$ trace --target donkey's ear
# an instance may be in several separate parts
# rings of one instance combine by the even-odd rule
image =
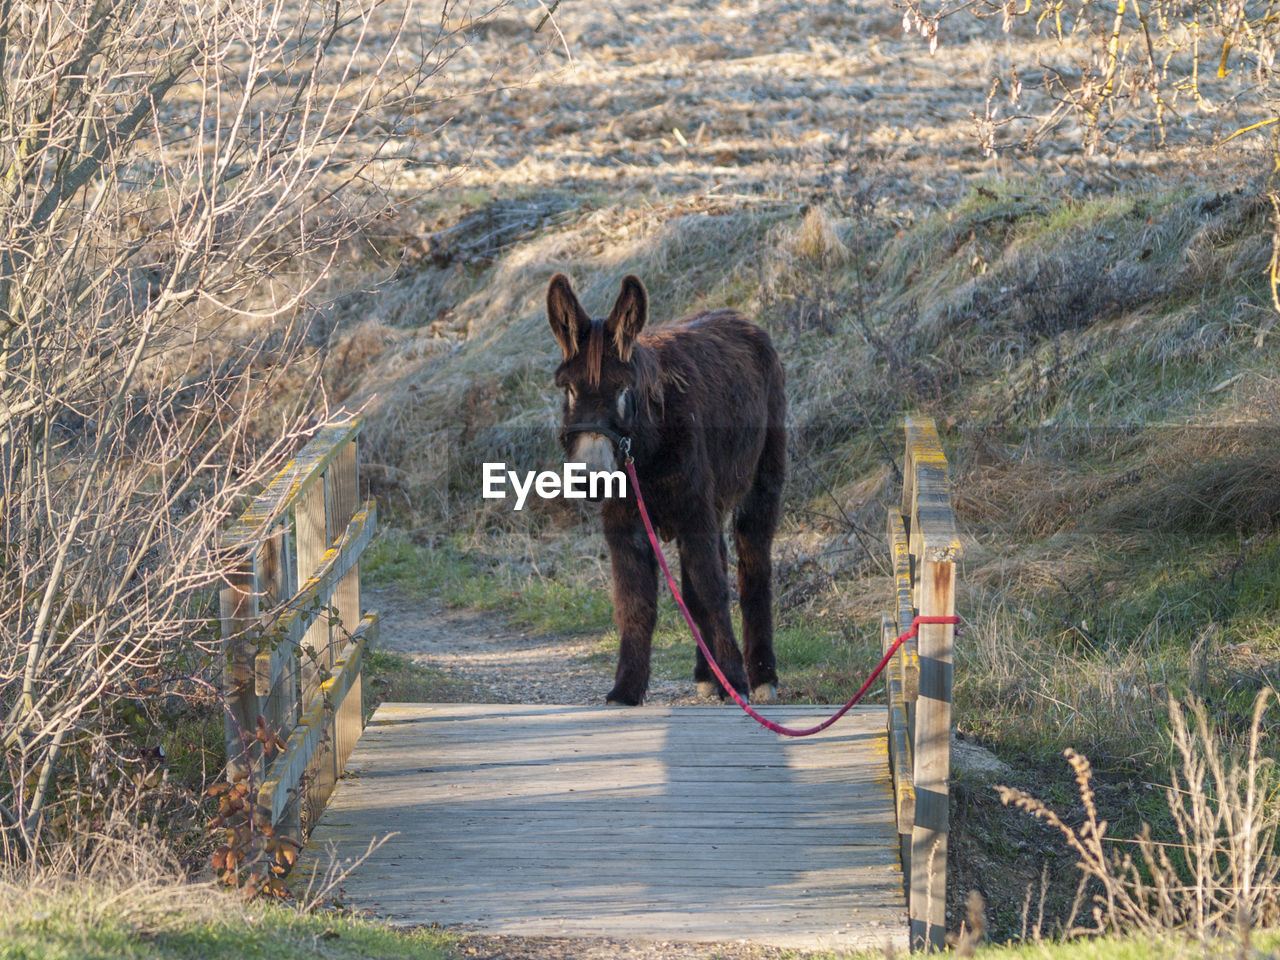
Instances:
[[[628,275],[623,279],[618,297],[606,322],[606,328],[611,336],[619,358],[624,362],[629,361],[633,345],[646,321],[648,301],[646,289],[640,279],[633,275]]]
[[[558,273],[551,279],[547,293],[547,316],[549,325],[567,361],[578,353],[578,341],[582,331],[590,328],[590,318],[583,309],[572,289],[569,279],[563,274]]]

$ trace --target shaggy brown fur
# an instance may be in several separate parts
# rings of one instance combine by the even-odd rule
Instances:
[[[606,433],[591,432],[591,425],[630,438],[642,495],[662,539],[676,539],[682,570],[682,591],[694,619],[726,676],[740,692],[771,699],[778,681],[773,650],[771,546],[779,514],[786,459],[784,372],[768,335],[730,310],[703,313],[644,337],[638,336],[647,318],[647,294],[638,278],[626,276],[609,318],[593,321],[581,307],[567,278],[557,273],[547,289],[548,321],[564,355],[554,381],[565,393],[563,409],[565,451],[573,461],[604,449]],[[626,498],[605,501],[601,517],[612,563],[614,615],[621,642],[615,685],[606,697],[611,703],[641,704],[648,688],[651,639],[656,619],[657,565],[630,490]],[[743,653],[739,653],[731,624],[723,520],[731,510],[738,557],[738,582],[743,624]],[[700,685],[714,679],[700,652],[694,674]]]

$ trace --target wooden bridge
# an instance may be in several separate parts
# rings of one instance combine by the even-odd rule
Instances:
[[[610,708],[533,705],[385,703],[373,714],[335,787],[331,778],[351,745],[341,693],[358,687],[359,657],[375,617],[361,618],[356,586],[354,604],[339,621],[360,624],[343,653],[325,654],[335,673],[310,695],[294,682],[295,703],[272,721],[292,729],[287,749],[269,769],[262,764],[259,806],[264,822],[310,833],[308,862],[359,862],[343,882],[346,902],[403,924],[437,923],[492,934],[748,942],[809,949],[940,948],[944,934],[952,626],[923,626],[886,668],[887,706],[859,707],[818,736],[796,740],[766,732],[733,706]],[[960,552],[950,511],[947,469],[932,421],[907,422],[903,509],[889,511],[888,528],[898,590],[882,631],[886,645],[918,615],[954,615],[954,563]],[[295,613],[270,650],[256,645],[258,692],[267,693],[273,661],[279,677],[290,677],[287,650],[311,650]],[[330,530],[329,575],[356,567],[337,561],[369,524],[360,512],[345,532]],[[782,706],[765,713],[790,726],[808,726],[832,712],[825,706]],[[335,460],[323,443],[354,444],[355,428],[332,433],[298,460],[323,465]],[[245,645],[242,622],[227,620],[229,650]],[[231,670],[228,696],[249,694]]]

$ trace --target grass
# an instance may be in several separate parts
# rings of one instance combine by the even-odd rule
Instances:
[[[206,960],[225,956],[250,960],[293,960],[301,955],[332,960],[444,960],[473,953],[449,933],[423,928],[404,930],[340,912],[305,913],[292,906],[269,903],[245,904],[232,894],[199,887],[145,884],[128,890],[110,890],[81,884],[43,889],[37,896],[16,897],[13,888],[0,887],[0,897],[8,902],[0,924],[0,960]],[[994,960],[1193,960],[1242,956],[1239,946],[1230,942],[1200,943],[1170,938],[1156,941],[1103,938],[1060,943],[1046,942],[979,946],[972,956]],[[1252,936],[1253,956],[1273,956],[1280,947],[1280,933],[1259,931]],[[848,960],[879,960],[887,955],[882,951],[869,951],[840,955]],[[808,960],[836,960],[836,954],[805,954]]]
[[[879,642],[877,633],[874,651],[869,643],[843,641],[839,631],[817,617],[807,617],[776,627],[774,647],[780,676],[779,698],[784,703],[845,703],[879,659]],[[692,681],[695,659],[695,648],[688,626],[664,587],[659,603],[659,622],[653,637],[651,667],[655,679]],[[600,665],[611,665],[616,658],[618,645],[617,633],[611,629],[602,635],[596,656]],[[882,689],[878,686],[868,692],[863,702],[882,702]],[[741,614],[735,609],[732,615],[735,633],[741,643]]]
[[[985,946],[975,951],[974,956],[991,960],[1092,960],[1201,960],[1237,958],[1243,955],[1239,944],[1228,941],[1219,943],[1202,943],[1169,938],[1154,941],[1147,939],[1101,938],[1059,943],[1051,942]],[[1257,950],[1274,951],[1280,948],[1280,933],[1262,933],[1254,936],[1253,947]]]
[[[606,571],[599,560],[603,545],[591,543],[580,549],[573,542],[544,544],[525,538],[492,537],[489,541],[458,533],[433,538],[430,544],[413,543],[401,530],[382,534],[371,546],[362,565],[362,574],[372,586],[392,586],[408,599],[438,598],[450,606],[503,612],[509,620],[541,632],[579,634],[605,629],[612,623]]]
[[[99,883],[90,881],[68,882],[46,878],[37,884],[11,885],[0,882],[0,960],[206,960],[223,957],[250,960],[292,960],[303,955],[337,960],[443,960],[450,955],[454,939],[440,932],[425,930],[402,931],[371,920],[337,912],[307,912],[287,903],[245,903],[234,893],[152,877],[127,884],[118,877]]]
[[[379,649],[373,649],[366,652],[362,676],[366,685],[365,704],[366,721],[381,702],[422,702],[431,703],[464,701],[475,698],[474,687],[469,683],[450,676],[439,670],[422,665],[403,655]]]

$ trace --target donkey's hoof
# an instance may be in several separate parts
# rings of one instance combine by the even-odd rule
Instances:
[[[696,693],[699,698],[710,699],[718,697],[719,693],[719,686],[713,681],[697,681]]]
[[[605,701],[607,706],[639,706],[643,701],[643,695],[638,697],[634,697],[616,688],[607,693]]]
[[[751,698],[753,702],[760,703],[772,703],[776,702],[778,698],[776,685],[771,683],[757,685],[752,691]]]

